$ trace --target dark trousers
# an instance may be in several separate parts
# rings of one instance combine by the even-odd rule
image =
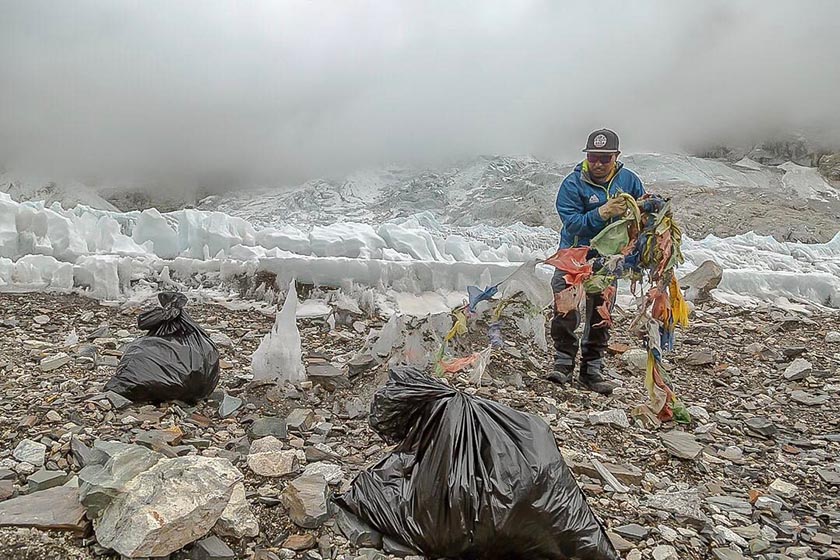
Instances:
[[[579,346],[581,350],[581,371],[586,371],[590,368],[596,371],[600,370],[601,363],[608,344],[610,330],[606,327],[594,327],[602,320],[596,308],[604,302],[601,294],[587,294],[584,329],[582,339],[580,343],[575,332],[581,321],[579,310],[575,309],[565,314],[560,314],[555,310],[551,324],[550,333],[553,340],[555,351],[555,368],[562,369],[573,369]],[[569,287],[564,278],[564,273],[556,269],[551,282],[553,292],[557,293]]]

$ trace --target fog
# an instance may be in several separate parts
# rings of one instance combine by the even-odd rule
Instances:
[[[562,1],[558,0],[436,1],[295,0],[291,1],[91,1],[55,2],[3,0],[0,11],[0,165],[35,173],[63,175],[98,181],[180,182],[211,186],[278,185],[393,162],[428,164],[481,154],[527,154],[564,161],[577,158],[589,130],[605,126],[618,130],[624,151],[679,151],[718,141],[744,141],[780,132],[811,130],[834,140],[840,136],[840,32],[840,2],[833,0],[786,1]]]

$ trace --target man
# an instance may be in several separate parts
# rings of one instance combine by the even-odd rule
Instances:
[[[625,214],[625,201],[617,195],[623,192],[638,198],[644,194],[644,188],[638,176],[624,167],[617,159],[620,153],[618,136],[610,129],[601,129],[590,133],[584,151],[587,157],[562,182],[556,198],[556,208],[563,224],[560,248],[588,246],[591,240],[613,220]],[[602,377],[602,362],[609,338],[608,326],[595,327],[601,320],[596,308],[604,302],[600,294],[586,296],[586,313],[581,348],[580,384],[591,391],[609,395],[615,386]],[[575,361],[579,345],[575,332],[581,321],[578,309],[562,314],[555,311],[550,330],[555,349],[554,371],[548,376],[549,380],[561,384],[568,384],[573,380]],[[563,272],[556,270],[552,279],[552,290],[557,293],[567,288]]]

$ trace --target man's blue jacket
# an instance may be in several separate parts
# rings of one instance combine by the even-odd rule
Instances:
[[[612,198],[623,192],[629,194],[638,199],[645,194],[644,186],[637,175],[624,167],[621,162],[617,162],[617,171],[607,185],[600,185],[590,178],[586,161],[576,166],[573,172],[566,177],[559,188],[556,200],[556,209],[562,221],[560,248],[580,246],[588,246],[591,240],[610,222],[601,218],[598,208]]]

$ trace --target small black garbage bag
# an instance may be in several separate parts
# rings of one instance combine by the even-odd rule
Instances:
[[[386,535],[390,535],[430,557],[477,559],[618,560],[617,554],[560,453],[549,427],[538,417],[512,409],[495,402],[461,393],[414,368],[392,368],[387,384],[375,394],[370,415],[370,426],[386,440],[397,444],[392,453],[376,465],[358,475],[347,492],[335,499],[339,505]]]
[[[135,402],[161,402],[169,400],[180,400],[191,404],[210,395],[217,385],[220,375],[218,349],[207,334],[183,309],[188,299],[182,293],[164,292],[157,296],[162,307],[141,313],[138,319],[138,328],[148,331],[147,335],[128,344],[120,360],[115,374],[104,387],[105,391],[111,390]]]

